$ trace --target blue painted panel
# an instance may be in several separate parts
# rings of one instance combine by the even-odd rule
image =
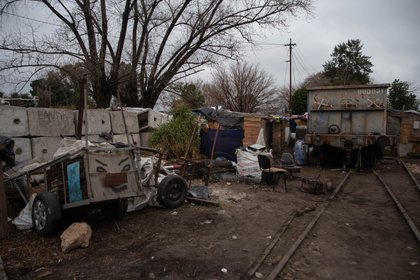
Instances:
[[[80,179],[80,162],[75,162],[68,165],[67,168],[68,184],[69,202],[74,202],[81,201],[82,199],[82,195]]]

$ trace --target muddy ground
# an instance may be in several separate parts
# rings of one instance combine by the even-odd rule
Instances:
[[[258,188],[258,184],[220,181],[211,183],[212,199],[221,201],[219,207],[186,203],[175,211],[161,208],[149,208],[129,214],[120,222],[106,222],[98,211],[66,220],[62,228],[50,236],[42,238],[30,231],[19,231],[11,226],[9,237],[0,241],[0,253],[8,279],[239,279],[264,250],[284,222],[294,213],[299,213],[281,242],[285,248],[291,244],[325,201],[330,193],[315,195],[300,191],[301,181],[297,179],[287,179],[288,192],[284,191],[282,183],[273,191],[269,186]],[[343,188],[343,194],[333,203],[278,279],[420,279],[420,248],[405,224],[401,221],[393,205],[382,192],[374,188],[366,193],[360,193],[369,183],[354,180]],[[62,253],[60,249],[60,234],[71,222],[85,220],[92,228],[93,233],[89,248]],[[301,176],[308,178],[318,177],[336,187],[345,174],[340,170],[315,167],[302,167]],[[386,171],[395,169],[396,162],[390,161],[382,164],[379,168]],[[281,257],[280,253],[269,260],[274,267]],[[399,176],[390,176],[389,180],[394,180],[396,184],[401,183]]]

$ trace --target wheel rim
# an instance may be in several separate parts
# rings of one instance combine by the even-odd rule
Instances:
[[[170,200],[175,201],[181,198],[183,193],[182,186],[179,184],[172,184],[169,190],[169,196]]]
[[[47,212],[45,204],[40,201],[36,201],[34,206],[33,209],[34,223],[34,227],[39,230],[41,230],[45,227],[47,219]]]

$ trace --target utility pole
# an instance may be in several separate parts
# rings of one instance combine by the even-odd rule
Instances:
[[[283,45],[289,47],[289,60],[285,62],[289,62],[289,79],[290,77],[289,84],[289,110],[291,110],[291,106],[292,90],[292,50],[293,46],[296,46],[296,43],[292,43],[292,39],[290,37],[290,41],[289,44],[285,44]]]

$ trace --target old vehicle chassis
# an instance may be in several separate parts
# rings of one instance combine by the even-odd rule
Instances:
[[[147,205],[149,201],[156,199],[168,208],[174,208],[182,204],[186,194],[186,184],[182,177],[174,175],[168,175],[159,183],[156,176],[149,176],[158,174],[155,164],[148,174],[143,174],[140,159],[140,148],[86,147],[75,152],[66,154],[56,159],[40,165],[23,167],[13,174],[9,174],[5,181],[7,188],[17,191],[25,202],[29,201],[32,193],[36,193],[32,208],[32,218],[34,230],[42,235],[51,231],[62,216],[61,212],[70,209],[88,206],[100,206],[106,219],[111,220],[120,219],[126,214],[129,199],[131,203],[135,200],[138,205]],[[160,158],[157,164],[160,165]]]

